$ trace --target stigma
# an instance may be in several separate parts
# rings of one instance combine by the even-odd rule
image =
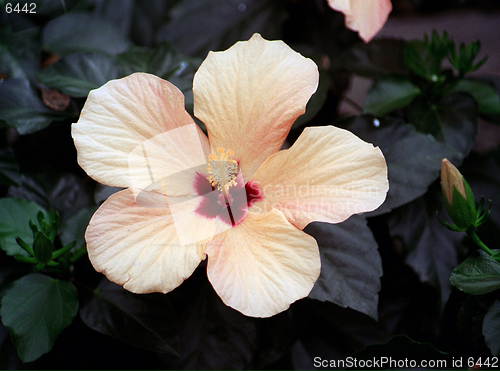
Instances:
[[[209,176],[207,178],[210,182],[213,188],[223,192],[223,194],[226,194],[229,188],[237,184],[237,178],[239,171],[239,167],[238,162],[231,158],[234,154],[232,150],[226,150],[222,147],[218,147],[216,154],[210,154],[208,164],[208,172]]]

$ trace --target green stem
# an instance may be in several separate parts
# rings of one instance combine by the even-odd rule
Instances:
[[[471,231],[467,231],[467,233],[472,240],[487,253],[491,256],[495,255],[494,254],[480,239],[478,235],[476,233],[474,229],[469,230]]]

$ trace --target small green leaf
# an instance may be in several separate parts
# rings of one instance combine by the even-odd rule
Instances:
[[[490,307],[486,313],[484,317],[482,329],[486,344],[491,351],[493,356],[497,357],[500,356],[500,300],[496,300]]]
[[[79,12],[71,12],[54,19],[45,25],[43,31],[42,38],[45,49],[56,52],[62,55],[67,55],[78,52],[85,51],[100,51],[108,54],[115,55],[126,51],[130,43],[127,37],[114,23],[107,20],[94,14]]]
[[[41,232],[37,232],[34,239],[33,246],[34,255],[37,260],[42,263],[47,263],[51,260],[54,247],[52,242],[45,234]]]
[[[496,290],[500,288],[500,263],[482,250],[477,250],[470,255],[469,257],[453,270],[450,279],[451,283],[459,289],[467,293],[476,295],[483,294]],[[497,254],[500,250],[493,250]]]
[[[53,88],[57,88],[65,94],[74,97],[86,97],[90,90],[96,89],[110,80],[122,77],[121,69],[113,58],[103,54],[87,52],[70,55],[44,69],[40,70],[36,75],[40,82]]]
[[[16,237],[20,237],[26,244],[31,246],[33,243],[33,234],[29,224],[30,220],[36,220],[37,213],[41,211],[45,212],[42,208],[33,202],[21,199],[7,198],[0,198],[0,247],[9,255],[14,255],[29,256],[16,242]]]
[[[18,352],[19,357],[25,362],[31,362],[51,350],[60,332],[71,323],[78,310],[77,290],[71,283],[54,279],[41,274],[30,274],[15,281],[13,285],[5,294],[1,302],[0,314],[3,324],[8,328]]]
[[[436,81],[437,76],[440,72],[440,60],[435,57],[431,52],[423,41],[414,40],[407,43],[404,52],[405,62],[410,69],[418,75],[430,81]]]
[[[305,232],[315,237],[319,245],[322,265],[321,274],[309,296],[311,298],[323,301],[330,301],[344,308],[349,307],[377,319],[378,292],[380,291],[380,278],[382,274],[381,260],[378,251],[378,245],[366,223],[366,219],[360,216],[353,216],[346,221],[339,224],[313,223],[305,228]]]
[[[470,79],[461,79],[452,91],[457,92],[465,92],[471,94],[478,103],[480,112],[486,114],[500,114],[500,96],[493,87],[481,81]]]
[[[367,93],[364,104],[364,111],[367,113],[371,113],[377,116],[382,116],[397,109],[404,107],[411,103],[415,97],[421,94],[420,89],[412,83],[408,77],[404,76],[389,76],[376,81]]]
[[[40,98],[38,93],[30,84],[28,80],[12,79],[7,79],[0,82],[0,122],[3,121],[9,126],[13,127],[21,134],[33,133],[46,127],[54,120],[61,120],[65,118],[70,117],[69,113],[55,111],[45,106]]]

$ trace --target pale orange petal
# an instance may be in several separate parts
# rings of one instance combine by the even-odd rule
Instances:
[[[267,214],[248,214],[244,221],[235,227],[218,236],[208,244],[205,251],[208,256],[207,272],[212,285],[225,304],[249,316],[258,317],[268,317],[284,311],[295,301],[308,295],[320,273],[320,261],[317,243],[312,237],[292,226],[278,210],[273,210]]]
[[[251,179],[251,183],[258,184],[263,197],[252,205],[250,212],[267,212],[273,208],[280,209],[291,223],[302,230],[309,222],[316,221],[335,223],[344,221],[351,215],[376,209],[385,199],[388,189],[387,168],[385,160],[379,148],[363,141],[349,131],[331,126],[306,128],[290,149],[281,151],[269,158],[257,171]]]
[[[234,152],[233,158],[239,162],[242,169],[244,179],[248,179],[261,163],[270,155],[279,150],[296,118],[305,112],[306,105],[310,97],[317,90],[319,75],[317,67],[313,61],[298,54],[281,41],[266,41],[258,34],[254,34],[248,42],[238,42],[225,52],[211,52],[195,74],[193,86],[194,104],[194,115],[206,124],[212,152],[219,147],[230,149]]]
[[[168,292],[180,285],[194,270],[205,256],[203,252],[204,241],[182,246],[179,242],[178,234],[168,207],[154,207],[162,202],[163,195],[152,196],[149,205],[145,202],[143,207],[137,205],[131,190],[127,189],[111,195],[101,206],[91,219],[85,235],[90,260],[96,270],[105,274],[108,279],[135,293]]]
[[[345,14],[345,26],[353,31],[357,31],[360,37],[366,42],[368,42],[377,34],[387,21],[388,16],[392,10],[392,4],[390,0],[328,0],[330,7]]]
[[[91,91],[77,123],[72,125],[72,134],[78,154],[78,163],[92,178],[101,183],[110,186],[143,188],[160,178],[184,169],[188,166],[195,166],[205,159],[204,151],[208,152],[208,140],[195,124],[189,114],[185,111],[183,95],[174,85],[153,75],[142,73],[136,73],[122,79],[110,81],[98,89]],[[189,134],[184,141],[182,134]],[[191,129],[184,129],[188,124]]]

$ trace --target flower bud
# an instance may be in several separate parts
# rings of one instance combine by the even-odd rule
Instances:
[[[477,219],[477,215],[474,196],[468,184],[456,167],[446,159],[442,159],[441,176],[441,184],[444,202],[447,212],[452,220],[460,229],[465,230],[473,226]]]

